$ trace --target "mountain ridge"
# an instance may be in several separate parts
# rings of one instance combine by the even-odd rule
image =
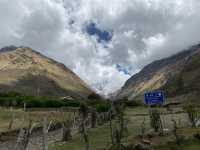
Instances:
[[[85,82],[80,79],[74,72],[69,69],[63,64],[56,61],[30,48],[26,47],[19,47],[12,46],[8,47],[0,49],[0,91],[6,92],[7,91],[14,90],[18,92],[26,93],[25,87],[30,89],[28,94],[35,95],[36,92],[30,92],[35,90],[36,87],[32,82],[40,81],[37,85],[43,87],[40,93],[45,96],[50,94],[52,96],[64,96],[68,95],[78,97],[86,97],[93,92]],[[45,88],[42,84],[39,83],[45,80],[45,84],[50,86],[51,84],[52,89],[58,89],[54,91],[59,91],[63,94],[58,95],[53,91],[48,91],[48,87]],[[31,83],[21,84],[25,80]],[[40,78],[41,76],[41,80],[39,80]],[[18,85],[19,87],[15,86]],[[18,88],[21,87],[21,91],[20,88]]]
[[[195,55],[200,53],[200,44],[198,44],[186,50],[180,52],[176,54],[169,57],[158,60],[155,61],[147,65],[139,72],[128,79],[117,95],[118,98],[122,98],[125,97],[131,100],[139,98],[141,101],[143,93],[147,91],[156,90],[162,89],[162,90],[166,90],[166,84],[171,80],[177,76],[183,71],[187,64],[192,60]],[[164,89],[164,85],[165,87],[165,89]]]

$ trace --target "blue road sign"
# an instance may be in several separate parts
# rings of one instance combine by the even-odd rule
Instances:
[[[152,105],[163,104],[165,100],[164,95],[165,94],[161,91],[153,91],[155,92],[151,92],[145,93],[144,97],[145,99],[145,104],[150,105]]]

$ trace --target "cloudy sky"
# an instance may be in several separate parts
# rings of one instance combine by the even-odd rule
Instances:
[[[129,77],[141,69],[145,65],[157,59],[169,56],[182,50],[187,48],[192,45],[200,42],[200,0],[0,0],[0,47],[11,45],[22,46],[27,46],[39,51],[46,55],[55,59],[63,63],[75,72],[87,83],[97,90],[105,94],[112,92],[120,88]]]

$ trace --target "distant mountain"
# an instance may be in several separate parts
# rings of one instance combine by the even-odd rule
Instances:
[[[142,100],[144,92],[148,91],[157,90],[163,90],[166,94],[169,101],[187,101],[188,99],[192,100],[196,100],[200,95],[200,44],[194,46],[187,50],[181,52],[177,54],[170,57],[155,61],[145,67],[138,73],[134,75],[129,79],[127,81],[123,87],[122,87],[117,96],[119,98],[125,97],[131,100]]]
[[[25,47],[19,47],[11,46],[9,47],[5,47],[0,50],[0,93],[12,91],[18,92],[26,95],[43,96],[53,96],[60,97],[69,96],[78,98],[84,98],[94,92],[89,88],[87,84],[82,81],[78,76],[62,64],[55,61],[29,48]]]

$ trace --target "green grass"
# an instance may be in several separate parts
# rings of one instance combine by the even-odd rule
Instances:
[[[128,121],[128,137],[123,139],[124,142],[135,143],[138,139],[134,138],[141,133],[141,124],[145,118],[145,124],[146,132],[148,132],[150,128],[149,118],[148,113],[148,108],[140,107],[134,108],[128,108],[125,113],[125,116]],[[109,125],[108,123],[101,126],[97,126],[99,127],[93,129],[89,129],[89,137],[90,145],[92,150],[96,150],[108,147],[111,142],[110,134]],[[24,114],[26,119],[26,124],[28,124],[28,118],[32,119],[36,122],[40,122],[45,114],[49,114],[48,115],[49,120],[60,121],[63,117],[61,113],[57,112],[42,112],[44,111],[36,112],[25,112],[25,114],[22,110],[18,109],[14,111],[16,118],[13,128],[15,129],[20,127],[22,118]],[[174,114],[162,115],[162,119],[164,120],[164,128],[172,128],[172,118],[177,120],[177,124],[180,129],[179,133],[190,138],[197,132],[200,132],[200,129],[195,129],[185,128],[188,124],[188,119],[186,114],[183,113],[179,114]],[[50,150],[84,150],[84,142],[80,134],[76,134],[71,141],[67,142],[58,142],[50,146]],[[10,121],[11,115],[10,110],[2,109],[0,111],[0,132],[8,130],[8,126]],[[174,150],[172,149],[162,149],[162,146],[166,148],[166,145],[169,141],[175,139],[172,135],[169,137],[160,138],[162,137],[156,137],[155,145],[161,145],[158,147],[156,147],[156,150]],[[184,147],[189,148],[184,150],[199,150],[199,145],[198,141],[194,140],[189,140],[184,143]],[[179,111],[181,108],[175,108],[175,111]],[[163,112],[166,112],[166,109],[159,109]],[[67,113],[63,116],[67,117],[70,115]],[[138,114],[142,114],[142,116],[138,116]],[[173,142],[171,144],[173,147]]]
[[[135,137],[139,135],[141,132],[141,125],[144,119],[145,119],[146,132],[150,130],[149,116],[143,114],[148,114],[148,108],[141,107],[138,107],[134,108],[128,108],[126,111],[125,116],[128,120],[128,137],[123,139],[124,142],[135,143],[139,139],[135,138]],[[110,125],[106,124],[102,126],[94,129],[89,129],[89,133],[90,145],[92,150],[96,150],[108,147],[110,145],[111,141],[110,135],[109,126]],[[73,137],[73,140],[65,143],[59,143],[59,142],[55,144],[50,146],[50,150],[84,150],[84,144],[83,140],[79,134]],[[188,125],[187,115],[183,113],[179,114],[167,115],[162,115],[162,119],[163,119],[165,124],[164,125],[165,128],[172,128],[172,118],[176,120],[177,120],[177,126],[181,128]],[[164,137],[156,137],[155,142],[157,146],[157,144],[161,144],[166,146],[165,144],[174,138],[171,134],[170,136]],[[184,134],[188,137],[190,137],[195,133],[198,131],[195,129],[186,129],[184,128],[179,132],[184,135]],[[187,150],[199,150],[194,148],[199,148],[198,145],[197,141],[188,141],[185,146],[190,148]],[[178,111],[182,109],[179,108],[175,108],[174,111]],[[166,109],[161,109],[159,110],[166,113]],[[138,114],[142,114],[145,116],[138,116]],[[158,148],[155,150],[163,150]],[[170,149],[165,149],[168,150],[172,150]],[[187,149],[182,149],[185,150]]]
[[[154,150],[199,150],[200,148],[200,140],[194,139],[188,139],[190,140],[186,140],[180,145],[175,144],[177,143],[171,142],[167,143],[167,145],[163,145],[157,146],[154,147]]]
[[[14,115],[14,119],[12,129],[20,129],[22,125],[23,126],[25,127],[28,126],[30,120],[31,120],[36,123],[40,126],[42,123],[43,117],[46,116],[49,121],[58,122],[62,121],[63,119],[67,119],[67,118],[72,116],[72,113],[70,112],[66,112],[62,113],[54,111],[41,111],[25,112],[20,109],[13,109],[12,111],[9,109],[1,108],[0,111],[0,132],[4,132],[10,130],[8,129],[12,116],[13,113]],[[24,117],[24,122],[22,121],[23,119]]]
[[[107,124],[106,124],[102,126],[97,128],[91,129],[89,130],[89,134],[90,146],[92,150],[97,148],[97,146],[100,150],[100,148],[104,148],[108,146],[109,145],[111,141],[110,140],[110,132]],[[80,134],[76,134],[78,135],[74,136],[73,140],[72,140],[68,142],[62,143],[58,143],[55,145],[50,146],[50,150],[80,150],[84,150],[84,142]]]

